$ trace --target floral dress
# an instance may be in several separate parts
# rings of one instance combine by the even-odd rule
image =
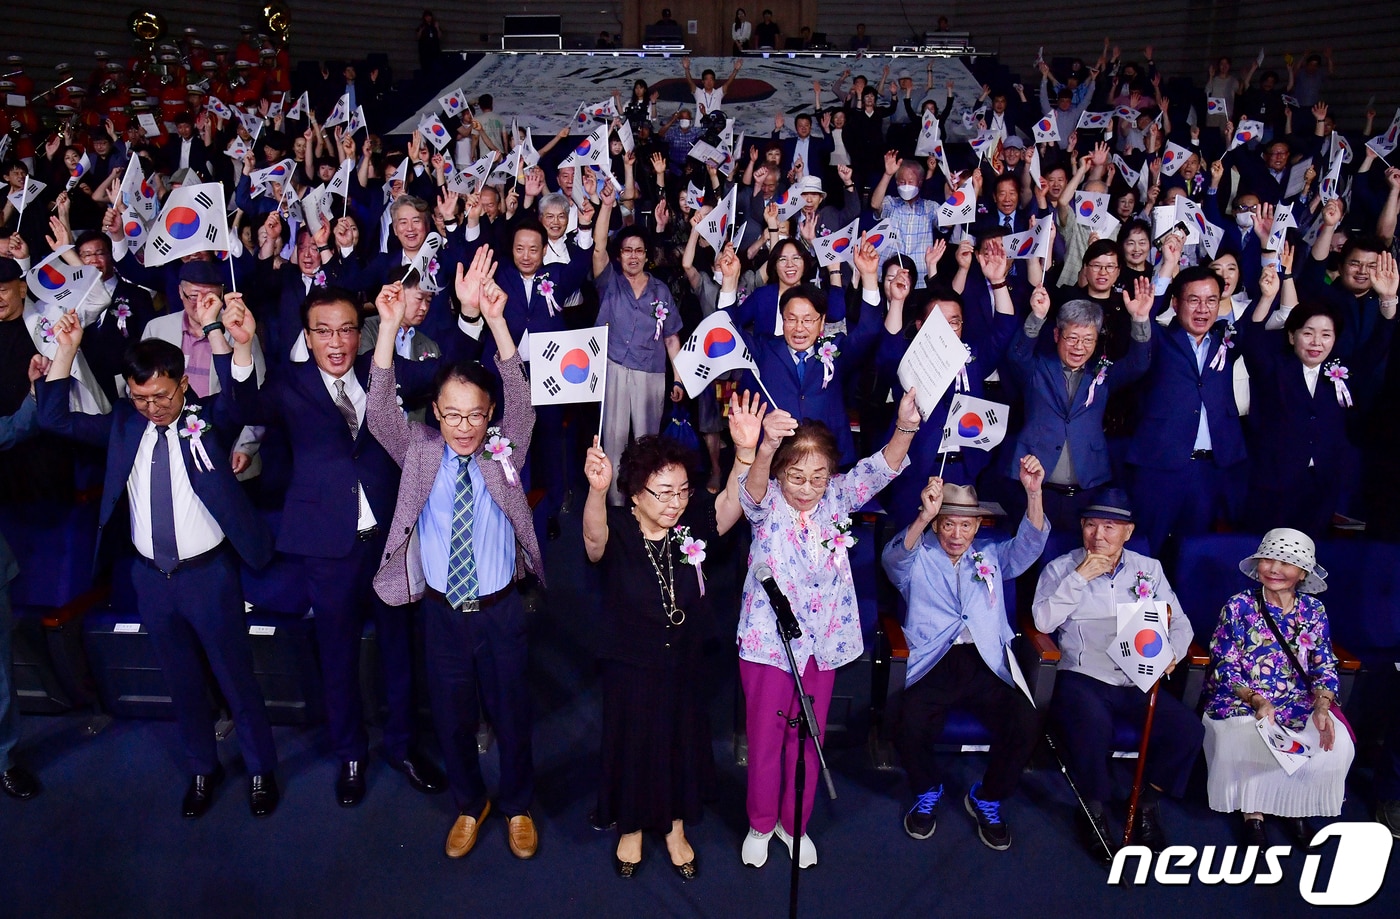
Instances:
[[[850,513],[868,502],[900,473],[889,466],[881,452],[858,462],[848,473],[833,475],[816,508],[801,516],[783,497],[778,479],[771,479],[762,503],[755,502],[743,486],[748,474],[741,475],[740,500],[754,533],[743,590],[738,636],[740,659],[790,670],[771,606],[753,572],[768,565],[780,590],[788,598],[802,629],[802,635],[792,646],[799,670],[805,669],[808,659],[815,656],[819,670],[832,670],[859,657],[863,650],[860,620],[848,553],[856,539],[851,533]],[[909,465],[906,457],[899,470]]]

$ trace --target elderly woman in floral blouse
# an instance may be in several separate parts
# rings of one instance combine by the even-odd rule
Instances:
[[[1238,593],[1227,601],[1210,644],[1212,666],[1204,691],[1209,701],[1204,715],[1209,804],[1215,811],[1242,811],[1247,845],[1267,845],[1262,816],[1266,813],[1288,818],[1295,838],[1306,839],[1305,817],[1339,815],[1343,799],[1345,778],[1355,753],[1349,730],[1330,711],[1338,689],[1337,666],[1324,607],[1315,595],[1326,589],[1324,568],[1316,564],[1313,540],[1298,530],[1280,528],[1268,531],[1255,554],[1239,563],[1241,571],[1261,584],[1253,590]],[[1289,776],[1256,730],[1257,719],[1267,719],[1296,733],[1312,754]]]
[[[802,633],[792,646],[806,693],[812,697],[819,730],[824,731],[837,668],[856,659],[864,649],[848,551],[854,543],[849,515],[891,482],[908,463],[906,453],[921,421],[912,389],[900,402],[895,432],[883,450],[857,463],[849,472],[838,474],[840,455],[835,436],[821,421],[798,422],[784,410],[772,411],[764,421],[764,436],[751,467],[741,476],[740,502],[754,530],[738,630],[740,674],[747,705],[748,763],[747,811],[751,828],[741,850],[744,863],[758,868],[766,862],[770,838],[776,833],[792,854],[797,732],[784,715],[797,709],[796,692],[772,608],[754,572],[767,565],[779,589],[789,599]],[[804,790],[802,825],[807,827],[818,782],[809,780]],[[817,862],[816,849],[804,832],[799,863],[805,868]],[[817,762],[813,745],[803,752],[809,764]]]

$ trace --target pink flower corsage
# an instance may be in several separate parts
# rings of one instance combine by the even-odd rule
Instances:
[[[1337,359],[1328,362],[1323,369],[1323,373],[1334,385],[1338,404],[1346,408],[1351,408],[1354,402],[1345,381],[1349,378],[1349,370]]]
[[[198,415],[202,408],[196,404],[186,404],[185,411],[178,430],[180,436],[190,440],[190,447],[196,468],[211,472],[213,464],[202,442],[202,435],[213,426]]]
[[[125,338],[128,334],[128,328],[127,321],[132,312],[131,308],[125,297],[119,299],[115,302],[114,309],[117,320],[118,328]]]
[[[37,323],[37,328],[44,343],[54,343],[56,339],[53,322],[46,317],[40,316]]]
[[[693,538],[689,526],[675,527],[673,538],[679,543],[679,548],[683,556],[682,562],[692,566],[696,569],[699,592],[702,598],[705,594],[705,585],[702,564],[706,557],[706,541]]]
[[[545,299],[548,310],[550,315],[554,315],[560,312],[560,307],[554,296],[555,287],[551,279],[546,276],[542,276],[540,280],[539,289],[540,293]]]
[[[995,575],[995,569],[980,551],[971,553],[970,560],[973,566],[973,577],[975,581],[985,584],[989,592],[989,596],[994,602],[995,598],[993,579]]]
[[[663,325],[666,319],[669,315],[669,308],[662,300],[658,299],[652,301],[652,314],[656,321],[654,340],[659,340],[663,329]]]
[[[1138,571],[1135,576],[1135,581],[1132,590],[1134,596],[1141,600],[1151,599],[1155,597],[1155,587],[1151,578],[1144,571]]]
[[[1105,356],[1101,357],[1096,365],[1094,375],[1089,388],[1085,403],[1086,407],[1093,404],[1097,388],[1105,382],[1107,373],[1113,363]]]
[[[1221,371],[1225,369],[1228,349],[1235,347],[1233,339],[1236,331],[1233,323],[1227,323],[1226,329],[1223,335],[1218,349],[1212,360],[1210,365],[1213,370]]]
[[[313,286],[324,288],[327,286],[327,279],[324,270],[319,270],[313,275],[312,282]]]
[[[832,525],[835,532],[828,538],[822,541],[822,545],[834,554],[840,550],[844,549],[848,550],[857,544],[858,540],[852,533],[852,524],[849,516],[833,515]]]
[[[436,278],[440,265],[437,259],[433,256],[428,259],[427,266],[427,273],[434,278]]]
[[[517,482],[516,473],[510,460],[514,447],[513,443],[501,433],[499,428],[494,427],[487,430],[487,439],[484,445],[484,450],[492,460],[501,464],[507,481],[513,485]]]
[[[825,389],[834,376],[834,362],[841,352],[836,346],[834,337],[823,337],[817,341],[817,356],[821,361],[823,369],[823,377],[822,388]]]

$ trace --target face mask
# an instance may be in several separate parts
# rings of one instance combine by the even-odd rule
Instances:
[[[1238,228],[1243,229],[1250,229],[1253,225],[1253,215],[1248,212],[1240,212],[1235,214],[1235,222]]]
[[[688,129],[691,125],[691,119],[680,119],[678,122],[678,126],[683,130]]]
[[[901,184],[897,186],[897,191],[901,199],[908,201],[912,200],[918,196],[919,192],[919,187],[914,185]]]

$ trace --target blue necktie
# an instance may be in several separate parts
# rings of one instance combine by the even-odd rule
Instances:
[[[152,547],[153,560],[159,569],[167,573],[173,572],[179,564],[179,556],[176,534],[169,443],[169,425],[156,427],[157,439],[153,452],[150,485]]]
[[[466,601],[476,599],[480,590],[473,553],[472,537],[473,529],[473,489],[468,465],[470,458],[462,455],[458,459],[459,465],[454,499],[450,536],[446,597],[450,606],[456,608]]]
[[[805,378],[806,366],[808,359],[808,352],[805,350],[797,353],[797,374],[799,386],[803,383]]]

